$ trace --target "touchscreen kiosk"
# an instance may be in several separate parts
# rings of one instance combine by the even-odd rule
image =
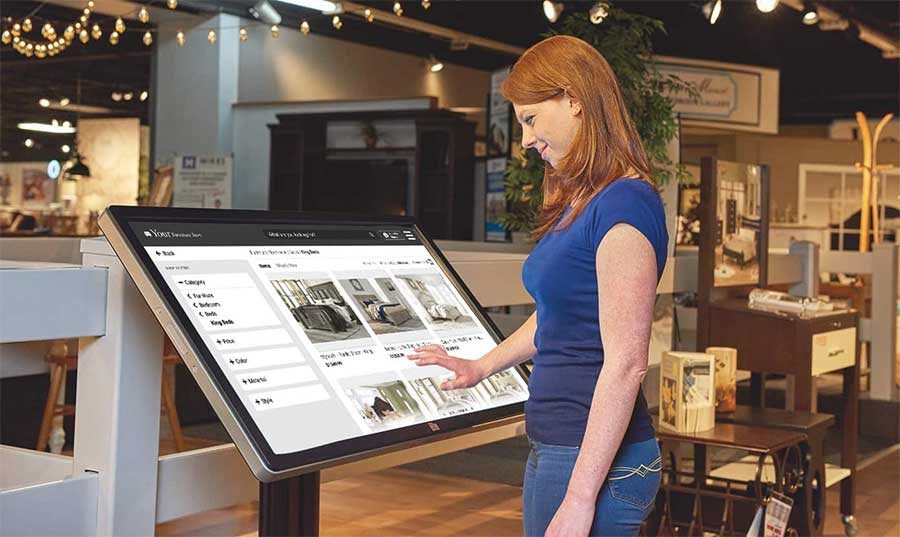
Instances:
[[[528,392],[525,368],[505,370],[468,389],[442,391],[439,385],[453,374],[437,366],[418,367],[406,356],[424,344],[442,344],[451,355],[474,360],[498,344],[499,333],[436,247],[410,219],[348,220],[261,211],[174,209],[110,206],[100,218],[100,227],[202,389],[257,479],[266,482],[317,470],[332,465],[497,423],[521,414]]]

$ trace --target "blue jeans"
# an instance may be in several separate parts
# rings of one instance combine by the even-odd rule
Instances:
[[[650,439],[621,446],[612,464],[606,480],[598,495],[590,536],[636,536],[643,521],[653,508],[655,498],[660,485],[662,464],[656,439]],[[523,496],[523,511],[524,531],[525,537],[542,537],[564,498],[579,451],[578,447],[550,445],[532,441],[525,472]]]

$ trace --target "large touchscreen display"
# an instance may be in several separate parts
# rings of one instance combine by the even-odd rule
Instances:
[[[133,232],[227,379],[275,454],[296,452],[365,435],[526,401],[527,382],[515,368],[493,375],[472,388],[443,391],[439,385],[453,374],[437,366],[417,367],[406,355],[425,344],[442,344],[452,356],[474,359],[496,346],[494,338],[410,226],[390,225],[297,225],[131,222]]]

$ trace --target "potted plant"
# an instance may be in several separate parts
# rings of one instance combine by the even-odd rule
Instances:
[[[379,134],[372,121],[365,121],[360,129],[367,149],[373,149],[377,145]]]
[[[601,24],[593,24],[587,13],[576,13],[564,17],[556,28],[541,37],[568,35],[580,38],[594,47],[605,57],[617,77],[625,102],[645,149],[657,184],[665,185],[675,178],[681,182],[689,177],[682,166],[672,162],[667,156],[667,144],[677,135],[678,129],[673,101],[668,95],[684,92],[694,99],[698,96],[696,89],[674,76],[661,74],[652,56],[652,37],[655,32],[666,32],[661,21],[642,15],[630,13],[613,6],[608,6],[608,14]],[[501,222],[510,232],[530,232],[534,227],[542,205],[544,164],[534,149],[510,159],[506,169],[505,194],[510,203],[510,212],[501,218]]]

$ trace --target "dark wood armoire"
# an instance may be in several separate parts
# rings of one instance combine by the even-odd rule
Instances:
[[[269,209],[295,210],[375,216],[392,215],[414,215],[420,226],[434,239],[472,240],[474,193],[474,125],[461,114],[439,109],[381,111],[277,115],[278,123],[269,125],[271,138]]]

